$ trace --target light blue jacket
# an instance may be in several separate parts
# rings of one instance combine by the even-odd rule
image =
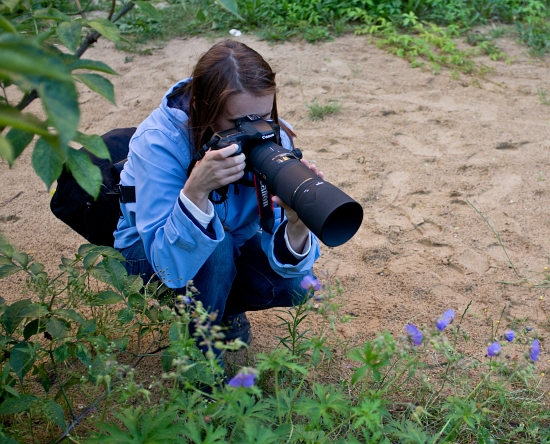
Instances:
[[[215,233],[215,239],[210,238],[186,215],[180,206],[179,195],[188,177],[187,170],[192,158],[192,144],[187,127],[188,115],[180,109],[168,107],[167,95],[189,79],[185,79],[172,87],[164,97],[160,106],[156,109],[140,124],[131,140],[128,160],[121,174],[121,185],[135,186],[136,203],[121,204],[122,215],[115,232],[115,248],[123,249],[130,246],[142,238],[148,260],[167,285],[172,288],[182,287],[193,278],[225,235],[224,229],[231,233],[238,246],[253,237],[260,229],[258,207],[254,188],[240,185],[238,195],[231,186],[225,204],[214,205],[215,213],[212,223]],[[319,243],[315,235],[311,234],[312,244],[308,255],[295,265],[279,263],[274,255],[274,236],[262,231],[262,247],[274,271],[284,277],[298,277],[310,270],[320,255]],[[285,132],[281,130],[281,144],[289,150],[292,144]],[[276,220],[274,234],[280,226],[280,208],[275,208]],[[248,173],[245,178],[252,179],[252,173]]]

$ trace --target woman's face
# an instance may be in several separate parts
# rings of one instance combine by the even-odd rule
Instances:
[[[265,119],[270,118],[273,105],[274,94],[270,94],[265,96],[253,96],[247,92],[243,92],[232,96],[227,100],[225,108],[219,116],[214,121],[210,128],[215,132],[226,130],[235,127],[236,121],[240,118],[250,115],[255,114]]]

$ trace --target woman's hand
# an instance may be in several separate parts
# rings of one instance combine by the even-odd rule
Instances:
[[[288,222],[287,227],[287,233],[290,245],[296,253],[301,254],[303,250],[309,234],[309,230],[303,222],[299,218],[297,213],[277,196],[273,196],[272,200],[285,210]],[[304,158],[300,161],[321,178],[324,179],[324,173],[317,168],[315,164],[310,164]]]
[[[233,144],[229,146],[218,150],[211,150],[207,151],[202,159],[197,162],[184,186],[183,191],[186,197],[194,203],[201,211],[206,212],[208,207],[208,197],[211,191],[234,182],[243,177],[245,166],[245,155],[242,153],[234,157],[230,157],[238,150],[238,144]]]

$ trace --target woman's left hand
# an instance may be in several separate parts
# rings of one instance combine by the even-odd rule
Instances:
[[[289,206],[285,203],[277,196],[273,196],[272,201],[277,204],[285,210],[288,222],[287,227],[287,233],[290,245],[296,253],[301,253],[303,250],[309,234],[309,230],[305,224],[300,220],[298,214]],[[306,159],[301,159],[301,162],[321,178],[324,179],[324,173],[318,169],[315,164],[310,164]]]

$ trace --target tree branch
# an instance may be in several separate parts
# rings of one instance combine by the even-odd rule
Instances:
[[[80,14],[82,18],[86,20],[86,16],[84,10],[82,8],[79,0],[75,0],[75,2],[77,6],[79,13]]]
[[[116,0],[112,0],[111,5],[110,11],[108,16],[108,20],[112,20],[111,19],[113,15],[115,10]]]

